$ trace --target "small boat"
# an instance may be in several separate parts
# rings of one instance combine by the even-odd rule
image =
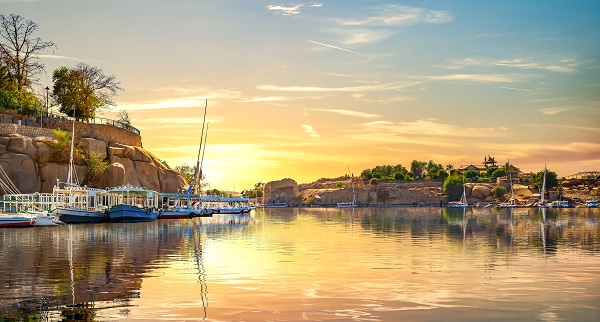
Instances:
[[[36,211],[31,210],[24,212],[16,214],[18,215],[27,216],[31,216],[34,220],[36,226],[56,226],[64,223],[60,221],[58,217],[53,215],[46,211]]]
[[[337,205],[338,208],[353,208],[357,206],[356,201],[356,195],[355,190],[353,184],[353,175],[352,173],[351,180],[351,186],[353,194],[353,198],[351,202],[338,202]]]
[[[546,208],[550,207],[550,204],[546,202],[545,201],[545,194],[546,186],[545,188],[546,182],[546,176],[547,170],[545,165],[542,187],[542,188],[540,196],[540,200],[537,205],[539,209],[540,208]]]
[[[83,223],[94,223],[105,222],[109,219],[105,210],[95,210],[92,208],[84,209],[72,206],[66,205],[57,205],[56,208],[62,222],[70,224]]]
[[[464,208],[468,207],[468,204],[466,196],[466,193],[465,180],[463,175],[463,193],[459,201],[454,201],[448,202],[448,205],[446,205],[450,208]]]
[[[503,203],[502,203],[497,207],[504,208],[514,208],[518,206],[514,197],[514,193],[512,179],[509,173],[510,182],[511,196],[511,198],[510,199]]]
[[[590,199],[592,200],[587,200],[586,203],[586,207],[591,208],[598,208],[598,200],[596,199]]]
[[[30,227],[36,225],[36,217],[30,215],[12,214],[0,214],[0,227]]]
[[[267,204],[262,207],[265,208],[285,208],[290,206],[287,203],[283,202],[274,202],[276,203]]]
[[[569,206],[569,205],[568,201],[564,200],[556,200],[551,202],[551,207],[554,208],[568,208]]]
[[[160,209],[158,213],[158,219],[176,219],[185,218],[206,217],[210,217],[213,215],[213,211],[209,209],[197,209],[182,207],[177,208],[164,210]]]

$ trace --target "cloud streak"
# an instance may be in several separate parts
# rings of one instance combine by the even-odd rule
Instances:
[[[339,50],[356,54],[362,55],[361,53],[347,49],[335,46],[322,43],[310,40],[307,40],[308,42],[319,45],[335,49]]]
[[[322,3],[299,4],[293,3],[288,4],[290,5],[266,5],[267,10],[272,11],[276,14],[279,14],[283,16],[287,16],[296,15],[301,13],[300,9],[304,8],[302,7],[317,8],[322,7]]]
[[[389,5],[375,9],[382,14],[355,20],[339,20],[339,23],[346,26],[397,26],[412,25],[420,23],[425,23],[438,24],[450,22],[453,20],[453,15],[446,11],[436,11],[423,8],[393,5]]]
[[[351,110],[335,109],[312,109],[312,111],[319,111],[324,112],[335,113],[348,116],[370,119],[375,118],[379,118],[383,116],[377,114],[373,114],[356,111]]]
[[[393,83],[369,85],[360,86],[340,87],[327,87],[305,86],[292,86],[264,85],[260,85],[256,87],[261,90],[279,91],[302,92],[367,92],[380,91],[397,90],[418,85],[421,83],[419,82],[408,82],[406,83]]]
[[[301,129],[310,136],[315,138],[319,138],[320,136],[316,130],[311,126],[307,124],[301,124]]]
[[[431,76],[427,76],[424,78],[432,80],[451,81],[467,81],[471,82],[494,83],[507,83],[516,82],[516,79],[512,78],[508,75],[502,74],[454,74],[452,75]]]

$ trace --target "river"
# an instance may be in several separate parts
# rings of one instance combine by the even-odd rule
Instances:
[[[257,209],[249,215],[216,215],[211,218],[162,220],[146,223],[114,223],[69,225],[50,227],[0,229],[0,321],[59,320],[104,321],[318,321],[600,321],[600,209],[461,209],[400,207],[396,208],[277,208]]]

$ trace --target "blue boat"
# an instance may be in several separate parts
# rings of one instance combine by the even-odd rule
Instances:
[[[111,222],[139,222],[152,221],[158,218],[159,213],[155,211],[151,208],[141,208],[137,206],[124,204],[119,204],[113,206],[109,208],[108,213],[108,217]]]
[[[130,185],[119,186],[108,190],[109,208],[107,212],[109,221],[114,222],[137,222],[152,221],[157,219],[159,214],[157,210],[158,208],[158,193],[155,191]]]

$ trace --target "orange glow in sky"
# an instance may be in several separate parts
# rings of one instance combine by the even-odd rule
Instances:
[[[401,164],[408,167],[413,159],[445,164],[480,164],[487,155],[494,156],[499,163],[509,161],[525,172],[542,170],[545,164],[560,176],[600,169],[600,26],[599,5],[595,1],[550,2],[541,7],[537,2],[509,1],[493,2],[431,1],[408,1],[402,4],[388,1],[356,1],[279,3],[264,1],[82,1],[2,1],[4,14],[16,13],[39,24],[39,37],[55,42],[59,49],[42,57],[48,74],[41,77],[41,89],[50,84],[52,71],[61,66],[75,66],[79,61],[101,67],[106,74],[115,75],[125,90],[116,97],[117,107],[99,116],[114,118],[118,110],[128,110],[134,126],[141,130],[144,147],[173,167],[183,164],[195,165],[198,154],[204,104],[207,98],[209,129],[203,169],[212,188],[241,191],[258,183],[290,177],[303,184],[324,177],[334,177],[384,164]]]

